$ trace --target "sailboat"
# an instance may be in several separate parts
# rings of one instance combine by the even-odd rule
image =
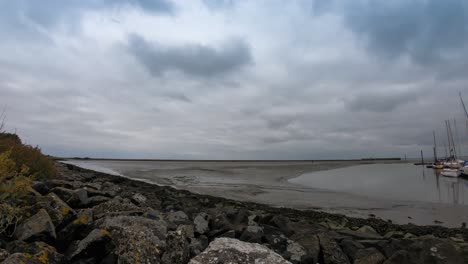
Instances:
[[[462,167],[462,163],[457,159],[457,155],[455,147],[455,143],[453,137],[452,128],[451,130],[450,120],[446,120],[445,122],[446,126],[449,148],[450,156],[448,160],[443,163],[443,164],[445,168],[439,173],[443,176],[450,177],[459,177],[461,173],[460,168]]]
[[[468,176],[468,162],[464,162],[460,170],[462,175],[467,176]],[[461,95],[461,92],[459,92],[459,95],[460,99],[465,115],[467,123],[468,125],[468,112],[464,103],[463,99]]]
[[[432,166],[432,168],[437,169],[435,170],[440,170],[444,168],[444,166],[443,162],[438,159],[437,154],[437,149],[436,140],[435,131],[433,131],[434,147],[433,146],[434,156],[434,162]]]

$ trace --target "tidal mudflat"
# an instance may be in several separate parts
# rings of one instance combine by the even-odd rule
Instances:
[[[160,185],[166,185],[198,193],[212,195],[242,201],[256,202],[278,207],[289,207],[299,209],[312,209],[358,217],[377,217],[402,224],[411,223],[422,225],[441,225],[451,227],[459,227],[464,222],[468,222],[468,210],[466,192],[468,192],[468,182],[463,179],[454,180],[438,176],[431,170],[401,162],[391,162],[347,161],[343,162],[325,161],[283,161],[267,162],[219,161],[215,162],[203,161],[123,161],[101,160],[68,160],[65,162],[89,169],[119,175]]]

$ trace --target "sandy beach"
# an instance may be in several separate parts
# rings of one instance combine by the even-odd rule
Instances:
[[[441,225],[449,227],[459,227],[464,222],[468,222],[468,206],[460,204],[398,200],[316,188],[292,183],[288,181],[307,173],[372,163],[377,162],[363,161],[321,161],[248,162],[158,161],[122,161],[100,160],[67,160],[66,162],[82,167],[102,172],[125,176],[130,178],[160,185],[172,186],[179,189],[241,201],[257,202],[277,207],[288,207],[298,209],[313,209],[333,213],[339,213],[360,218],[376,217],[402,224],[412,223],[419,225]],[[378,161],[377,163],[395,163],[395,161]]]

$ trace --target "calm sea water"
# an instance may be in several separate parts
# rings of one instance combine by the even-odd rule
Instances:
[[[315,188],[330,190],[340,192],[344,192],[372,197],[409,201],[435,202],[468,205],[468,180],[461,178],[450,178],[438,175],[435,170],[409,164],[370,164],[368,165],[361,165],[325,171],[321,171],[310,173],[306,173],[296,178],[290,179],[289,182]]]

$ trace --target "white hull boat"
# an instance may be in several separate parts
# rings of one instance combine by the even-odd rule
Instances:
[[[461,171],[457,169],[443,169],[440,174],[440,175],[448,177],[459,177],[461,173]]]
[[[468,176],[468,166],[464,165],[466,166],[464,166],[460,169],[462,174],[466,176]]]

